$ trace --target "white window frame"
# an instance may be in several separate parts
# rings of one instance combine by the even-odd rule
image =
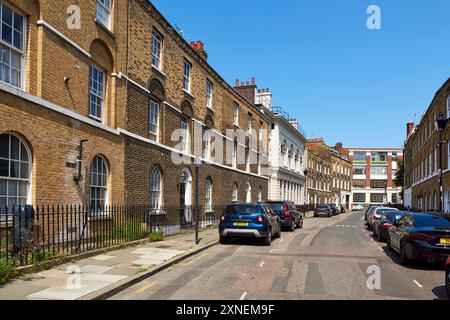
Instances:
[[[237,164],[238,148],[239,148],[238,143],[239,142],[235,141],[233,143],[232,161],[232,166],[233,168],[237,168]]]
[[[154,31],[153,30],[152,37],[152,66],[161,71],[162,69],[162,57],[163,47],[164,41],[163,43],[163,38],[158,32]],[[157,47],[159,44],[159,48]]]
[[[160,104],[156,100],[150,99],[149,106],[149,130],[150,138],[151,140],[153,136],[155,142],[159,142],[159,126]],[[154,128],[154,130],[151,129]]]
[[[103,123],[104,117],[104,110],[106,94],[106,72],[101,69],[95,65],[91,63],[89,70],[89,116]],[[103,87],[101,92],[99,91],[97,92],[93,90],[93,71],[96,70],[98,74],[103,74]],[[98,114],[93,114],[91,109],[92,105],[92,101],[91,98],[93,95],[97,99],[101,99],[101,104],[100,117]],[[95,81],[100,84],[98,77]],[[94,111],[97,113],[97,107]],[[97,101],[96,102],[96,106],[98,106]]]
[[[8,136],[8,157],[0,157],[0,160],[7,161],[8,163],[8,176],[0,176],[0,180],[6,181],[6,193],[2,195],[0,193],[0,198],[4,198],[7,205],[10,198],[15,198],[17,205],[31,204],[31,191],[32,169],[32,158],[30,150],[27,144],[18,136],[7,132],[0,135],[4,136]],[[11,142],[12,137],[16,138],[19,142],[18,149],[18,159],[13,159],[12,156],[12,140]],[[11,177],[11,162],[15,162],[18,163],[18,168],[19,170],[18,177]],[[11,182],[16,184],[16,190],[15,195],[10,195],[11,188],[10,185]],[[21,183],[26,184],[26,188],[25,195],[21,195],[20,186]],[[21,171],[26,169],[28,178],[22,178]],[[21,155],[24,151],[28,159],[27,161],[23,160],[25,158]],[[0,205],[0,214],[4,208],[5,209],[3,205]]]
[[[183,90],[189,93],[191,92],[191,76],[192,66],[189,62],[185,61],[183,63]]]
[[[163,177],[161,171],[158,166],[153,166],[151,170],[150,177],[150,209],[153,210],[160,210],[163,208],[162,197],[162,191]]]
[[[190,129],[189,123],[189,119],[187,118],[182,118],[180,127],[181,129],[181,142],[180,147],[181,145],[181,151],[185,153],[189,154],[190,150],[190,136],[189,127]]]
[[[112,4],[113,0],[97,0],[96,11],[96,21],[97,21],[109,30],[111,30],[112,10]],[[99,9],[103,10],[103,14],[107,15],[105,17],[99,15]],[[109,4],[105,4],[106,1]],[[103,20],[104,17],[106,20]]]
[[[213,83],[207,79],[206,82],[206,107],[212,110],[213,108]]]
[[[92,212],[104,211],[109,202],[109,169],[108,164],[105,158],[100,155],[96,155],[91,161],[89,178],[90,180],[89,197],[90,201],[91,211]],[[106,173],[100,172],[98,171],[94,173],[93,168],[94,161],[97,161],[97,159],[101,160],[100,164],[104,165],[105,170],[106,168]],[[100,184],[93,182],[93,174],[96,174],[98,179],[98,175],[106,177],[106,185]],[[104,191],[103,198],[99,197],[92,198],[92,189],[99,189]],[[94,200],[99,200],[104,202],[103,207],[98,207],[96,202],[93,209],[92,202]]]
[[[252,201],[252,186],[250,182],[247,182],[245,186],[246,197],[246,201],[247,203],[251,203]]]
[[[239,105],[235,103],[233,105],[233,122],[234,126],[239,127]]]
[[[237,202],[238,200],[238,187],[237,183],[233,183],[232,188],[232,202]]]
[[[204,135],[204,154],[203,156],[205,160],[210,161],[211,159],[211,150],[212,136],[212,132],[210,129],[206,129]]]
[[[0,0],[0,58],[2,55],[2,51],[6,50],[10,51],[9,60],[10,58],[9,64],[6,65],[9,67],[9,82],[0,79],[0,82],[5,83],[16,88],[24,90],[25,82],[25,72],[27,33],[27,18],[22,14],[9,5],[8,5],[3,1]],[[2,15],[3,7],[6,7],[12,11],[13,17],[13,26],[7,25],[12,28],[12,42],[11,44],[3,40],[2,39],[1,30],[3,22]],[[14,15],[16,14],[22,18],[22,30],[14,29]],[[22,36],[22,41],[19,42],[22,48],[21,49],[14,46],[14,36],[15,32]],[[11,82],[11,69],[15,69],[15,71],[19,73],[18,81],[18,85]],[[11,61],[13,54],[18,55],[18,68],[14,67]],[[3,64],[0,59],[0,68],[2,68]]]
[[[207,178],[205,182],[205,213],[212,213],[214,212],[213,205],[213,184],[211,179],[209,178]]]

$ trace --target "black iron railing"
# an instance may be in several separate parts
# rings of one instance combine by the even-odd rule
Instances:
[[[68,257],[82,253],[129,243],[138,240],[145,239],[156,233],[171,234],[178,232],[182,228],[191,228],[195,226],[195,210],[191,207],[178,207],[154,209],[149,206],[137,205],[111,205],[99,210],[91,210],[88,206],[78,205],[57,205],[53,206],[28,206],[4,207],[0,208],[0,256],[15,260],[18,264],[22,265]],[[206,212],[200,208],[199,227],[209,227],[219,223],[220,215],[223,209],[218,209],[213,212]]]

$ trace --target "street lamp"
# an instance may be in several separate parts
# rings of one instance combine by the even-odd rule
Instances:
[[[444,142],[442,139],[442,134],[446,128],[446,127],[448,123],[448,119],[444,116],[442,112],[440,112],[438,117],[435,121],[435,128],[439,135],[439,188],[439,192],[440,206],[439,211],[442,212],[444,207],[443,202],[443,189],[442,168],[442,147]]]

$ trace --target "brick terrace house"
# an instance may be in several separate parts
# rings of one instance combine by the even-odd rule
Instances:
[[[335,148],[327,146],[322,138],[318,139],[310,139],[307,144],[308,170],[308,196],[309,204],[320,204],[333,203],[339,206],[343,206],[349,208],[351,189],[351,165],[346,154],[342,148],[342,144],[338,143]]]
[[[436,93],[430,105],[423,115],[420,122],[416,127],[414,123],[407,123],[407,135],[405,143],[404,152],[405,178],[404,176],[405,190],[405,206],[409,207],[416,210],[434,212],[450,212],[450,130],[448,125],[440,135],[434,122],[441,116],[443,120],[447,122],[450,117],[450,78],[439,89]],[[442,174],[442,195],[440,192],[440,187],[439,178]],[[440,151],[439,144],[440,140],[442,143],[442,148]]]
[[[84,1],[73,7],[73,1],[0,0],[1,11],[0,66],[0,205],[25,204],[54,204],[81,203],[96,209],[112,204],[145,204],[168,216],[169,223],[176,225],[193,218],[187,208],[194,204],[195,182],[193,160],[195,156],[203,160],[199,176],[199,195],[202,213],[210,212],[230,201],[246,201],[267,200],[268,179],[259,168],[267,163],[268,138],[258,134],[258,147],[249,146],[248,138],[243,140],[227,133],[227,129],[252,129],[259,125],[266,131],[269,127],[269,119],[218,75],[207,62],[207,55],[202,42],[188,44],[150,2],[142,0],[110,0]],[[185,163],[176,164],[172,158],[174,154],[183,156]],[[194,134],[197,129],[204,133],[200,138]],[[227,154],[230,161],[223,161],[223,154]],[[224,144],[216,147],[218,140]]]

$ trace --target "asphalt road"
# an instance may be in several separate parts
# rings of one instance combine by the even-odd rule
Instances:
[[[348,213],[332,218],[317,218],[305,220],[304,228],[293,232],[283,232],[281,239],[275,240],[271,247],[266,247],[253,240],[239,240],[227,245],[219,245],[170,268],[116,295],[111,299],[154,300],[166,299],[185,300],[220,300],[224,299],[231,300],[346,299],[368,300],[399,299],[446,299],[443,266],[421,263],[406,267],[401,266],[395,253],[387,250],[385,244],[377,243],[363,227],[363,213]]]

